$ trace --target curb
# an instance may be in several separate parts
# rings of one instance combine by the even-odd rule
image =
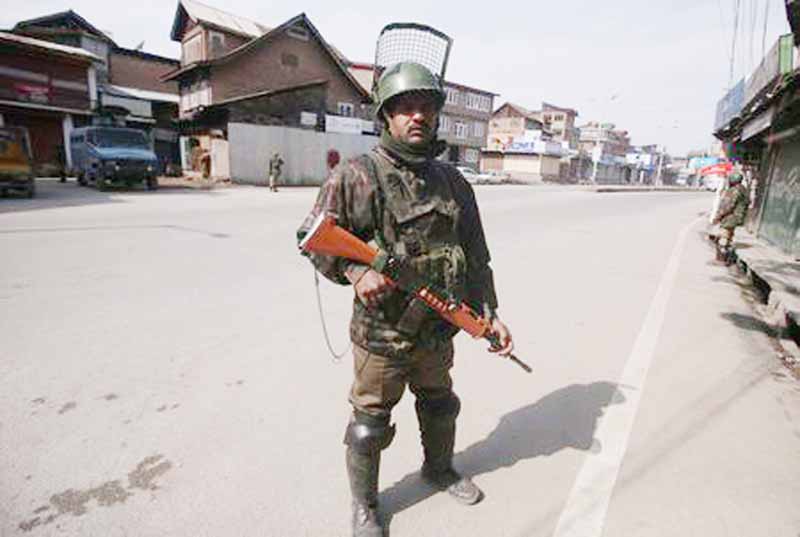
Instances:
[[[590,187],[597,193],[608,193],[631,192],[707,192],[701,189],[690,187],[636,187],[614,186],[600,186],[596,187]]]
[[[786,366],[793,371],[796,377],[800,378],[800,290],[792,284],[785,281],[781,281],[769,273],[763,262],[758,256],[751,253],[753,244],[760,245],[758,239],[747,234],[750,244],[745,241],[736,241],[731,251],[738,269],[742,271],[750,282],[762,294],[765,310],[766,323],[771,326],[779,340],[792,340],[799,348],[783,349],[787,352],[781,358]],[[784,261],[794,263],[788,256]],[[785,257],[776,253],[776,258]],[[716,237],[712,233],[709,238]]]

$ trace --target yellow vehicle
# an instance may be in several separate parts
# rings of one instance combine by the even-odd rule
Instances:
[[[5,196],[11,191],[23,191],[28,198],[33,198],[35,194],[35,182],[32,164],[28,131],[22,127],[0,127],[0,193]]]

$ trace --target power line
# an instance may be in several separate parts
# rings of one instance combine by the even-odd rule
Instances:
[[[764,58],[766,54],[766,42],[767,32],[769,17],[769,12],[770,2],[769,0],[765,0],[764,23],[763,33],[762,40],[762,52],[761,57]]]
[[[730,63],[729,88],[733,88],[734,73],[735,55],[736,45],[738,34],[741,0],[734,0],[734,17],[733,34],[731,50]]]
[[[724,54],[727,54],[727,47],[725,43],[725,38],[726,32],[725,27],[724,14],[722,6],[721,0],[717,0],[719,16],[720,28],[723,44],[723,50]]]
[[[751,18],[749,41],[749,62],[747,74],[751,73],[755,65],[757,65],[754,58],[755,54],[755,34],[757,26],[758,0],[750,0],[751,2],[750,18]]]

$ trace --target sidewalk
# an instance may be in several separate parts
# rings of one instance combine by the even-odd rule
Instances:
[[[178,177],[158,176],[158,183],[160,188],[173,188],[196,189],[206,190],[231,187],[232,183],[230,180],[225,180],[205,179],[199,176],[184,175]]]
[[[742,228],[738,228],[734,243],[734,254],[739,266],[743,269],[753,282],[764,294],[770,320],[779,333],[789,336],[797,342],[800,323],[800,262]],[[794,365],[799,367],[796,359]]]

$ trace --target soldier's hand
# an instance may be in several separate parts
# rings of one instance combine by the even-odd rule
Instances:
[[[508,328],[499,318],[495,317],[492,322],[492,330],[498,337],[501,346],[497,348],[490,348],[490,352],[498,353],[502,356],[508,356],[513,353],[514,347],[513,338]]]
[[[392,290],[392,286],[387,278],[374,270],[370,269],[357,281],[354,287],[359,300],[369,308],[377,308],[380,304]]]

